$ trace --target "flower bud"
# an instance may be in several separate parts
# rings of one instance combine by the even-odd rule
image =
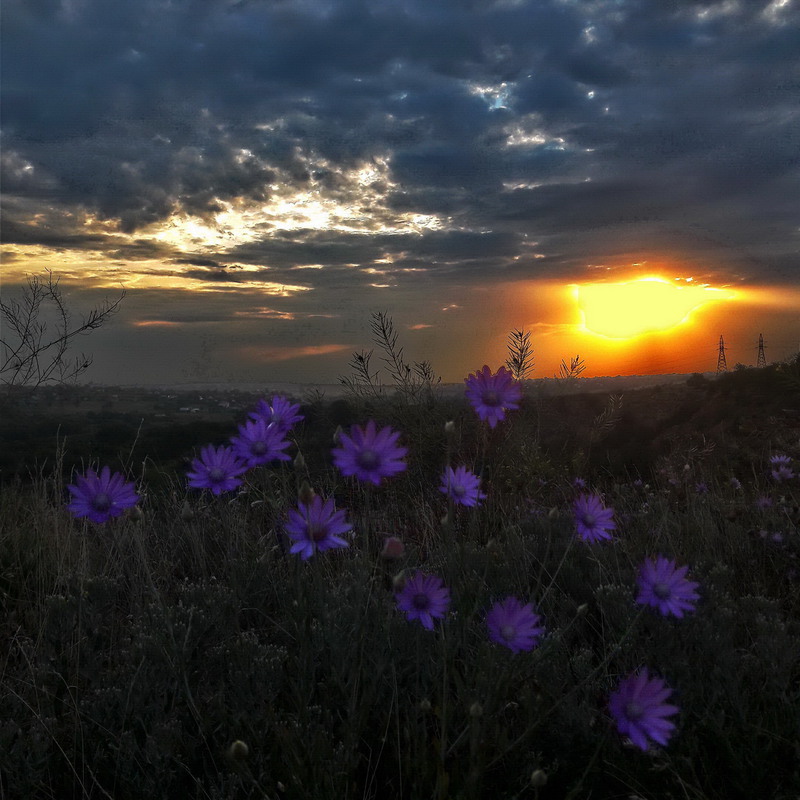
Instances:
[[[588,609],[588,604],[584,603],[579,605],[575,612],[577,617],[583,616],[587,613]]]
[[[455,424],[453,420],[448,420],[445,424],[444,428],[446,435],[450,436],[454,434],[455,430]]]
[[[303,482],[298,493],[298,501],[306,505],[310,504],[315,496],[315,492],[307,481],[303,481]]]
[[[129,518],[134,521],[140,521],[143,519],[144,515],[141,509],[137,504],[129,509],[128,514]]]
[[[475,701],[470,707],[469,712],[470,717],[474,719],[479,719],[483,714],[483,708],[481,704]]]
[[[249,754],[249,747],[243,740],[236,740],[228,747],[228,755],[232,760],[237,761],[244,760]]]
[[[419,709],[424,712],[429,712],[432,707],[430,701],[427,699],[423,699],[419,704]]]
[[[304,470],[306,466],[305,460],[301,452],[299,450],[293,462],[293,466],[296,471],[300,472]]]
[[[557,518],[559,514],[559,512],[558,508],[554,506],[549,509],[548,514],[548,518],[552,520],[553,519]]]
[[[404,570],[395,575],[392,581],[393,591],[397,593],[401,592],[405,586],[407,578],[406,577],[405,570]]]
[[[182,507],[181,512],[181,519],[186,522],[191,520],[195,517],[195,513],[187,500],[185,500]]]
[[[395,536],[389,536],[384,539],[383,547],[381,553],[381,557],[388,560],[393,560],[401,558],[405,553],[405,546],[401,539]]]
[[[547,775],[542,769],[537,769],[531,774],[530,783],[533,788],[541,788],[545,786],[547,782]]]
[[[333,440],[334,444],[339,445],[340,443],[341,436],[343,433],[342,425],[338,425],[333,435]]]

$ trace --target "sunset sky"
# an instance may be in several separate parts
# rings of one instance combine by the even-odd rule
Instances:
[[[29,275],[53,269],[77,315],[125,288],[123,307],[111,323],[79,343],[96,358],[85,379],[100,383],[261,382],[337,382],[355,351],[369,347],[370,313],[389,312],[410,361],[428,360],[445,381],[458,381],[487,362],[494,370],[504,362],[506,336],[515,327],[532,331],[537,377],[551,377],[562,360],[581,355],[588,375],[714,371],[720,334],[725,336],[727,363],[756,364],[758,334],[764,334],[767,362],[787,358],[800,348],[800,7],[795,0],[233,0],[4,0],[2,26],[2,294],[10,300]]]

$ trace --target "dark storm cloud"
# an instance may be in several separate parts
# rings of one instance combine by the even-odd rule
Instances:
[[[103,250],[119,260],[158,257],[196,268],[184,276],[232,283],[241,280],[232,262],[263,266],[263,280],[297,282],[296,265],[324,264],[327,270],[302,275],[316,285],[365,278],[360,268],[427,269],[432,277],[483,279],[488,271],[530,276],[532,240],[543,251],[534,268],[548,274],[571,273],[582,264],[615,256],[609,228],[624,232],[616,251],[619,259],[670,231],[689,252],[697,226],[709,235],[702,252],[728,256],[740,247],[743,275],[753,279],[789,262],[798,251],[796,201],[800,171],[800,9],[794,4],[660,0],[519,2],[398,0],[249,0],[130,0],[124,3],[8,0],[3,11],[3,186],[9,197],[3,231],[6,242]],[[143,239],[125,245],[111,234],[87,234],[68,221],[70,211],[117,222],[120,233],[134,233],[179,211],[209,219],[228,202],[267,204],[292,191],[310,190],[341,203],[352,203],[360,191],[349,172],[375,158],[388,166],[373,187],[382,216],[373,231],[281,230],[279,219],[249,244],[194,253]],[[392,214],[434,214],[443,219],[440,230],[380,232]],[[31,223],[36,202],[66,210],[67,216],[55,228]]]
[[[76,233],[72,230],[61,228],[54,229],[48,226],[32,225],[9,218],[5,218],[0,225],[0,237],[4,243],[26,245],[41,245],[51,247],[55,249],[85,249],[102,245],[105,239],[101,234],[86,234]]]

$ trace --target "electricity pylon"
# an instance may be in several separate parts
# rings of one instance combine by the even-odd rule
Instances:
[[[766,367],[766,362],[764,348],[763,334],[759,334],[758,351],[757,364],[757,368]]]
[[[726,360],[723,336],[720,334],[719,345],[719,349],[717,366],[716,373],[727,372],[727,364]]]

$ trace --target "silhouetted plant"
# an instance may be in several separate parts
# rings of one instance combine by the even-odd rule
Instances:
[[[124,289],[114,301],[107,300],[84,316],[79,323],[74,323],[58,281],[48,269],[45,278],[29,276],[20,298],[0,303],[3,322],[0,338],[0,380],[7,385],[36,387],[49,382],[63,382],[74,380],[92,364],[92,358],[82,353],[70,363],[66,355],[75,339],[101,327],[118,311],[125,294]],[[48,314],[55,317],[54,328],[49,327]]]
[[[558,373],[554,375],[554,379],[561,381],[572,381],[578,378],[585,370],[585,363],[578,354],[570,360],[569,365],[563,358]]]
[[[370,328],[373,341],[382,353],[381,360],[391,381],[391,387],[402,400],[409,403],[423,402],[429,404],[434,401],[434,388],[442,381],[435,374],[431,364],[425,360],[410,364],[405,360],[404,349],[399,343],[392,317],[386,312],[375,312],[371,315]],[[340,382],[354,397],[377,398],[385,395],[387,387],[381,380],[379,369],[373,373],[370,363],[374,350],[363,350],[353,354],[350,364],[352,375],[340,377]]]
[[[530,340],[531,332],[523,329],[514,329],[509,333],[507,345],[509,355],[505,363],[516,380],[524,380],[528,378],[534,369],[535,361],[533,349]]]

